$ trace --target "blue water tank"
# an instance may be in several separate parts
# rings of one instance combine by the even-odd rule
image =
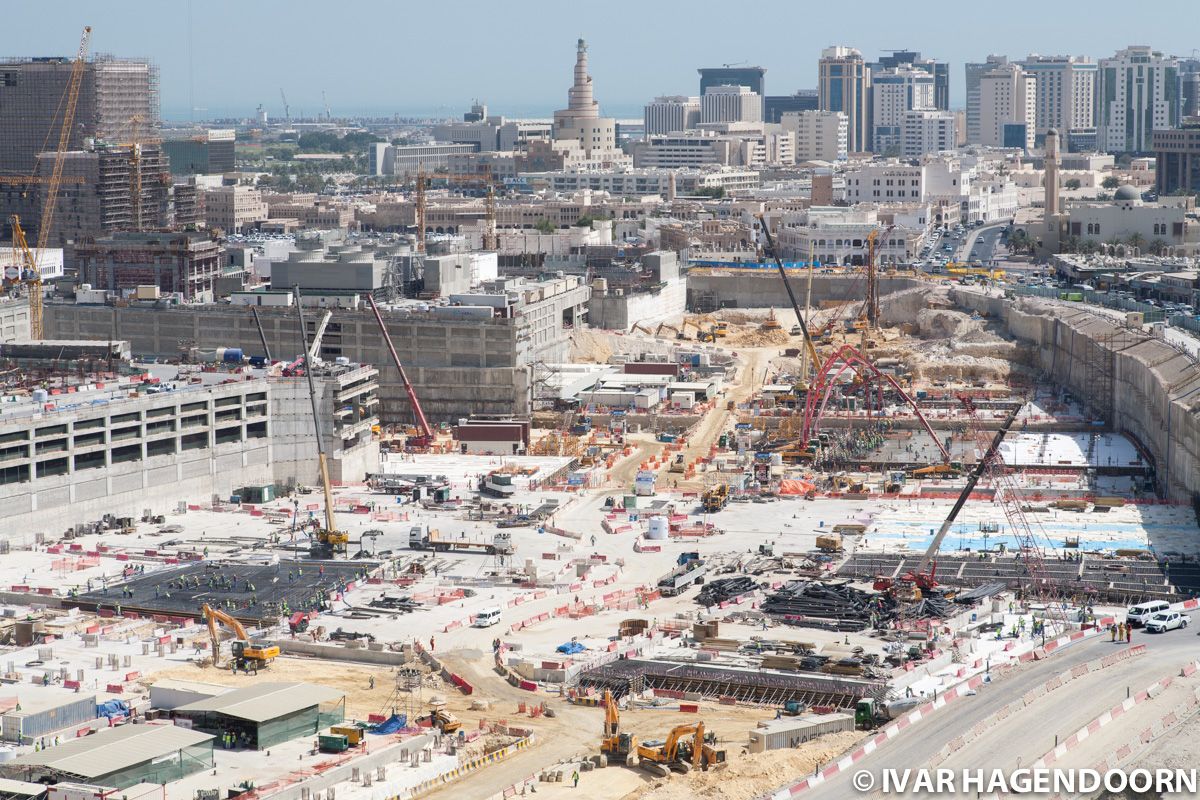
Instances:
[[[243,351],[239,348],[225,348],[223,355],[223,361],[229,363],[235,363],[243,361]]]

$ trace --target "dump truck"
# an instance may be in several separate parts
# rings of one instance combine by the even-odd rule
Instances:
[[[483,552],[489,554],[511,555],[515,552],[510,533],[503,531],[496,532],[490,542],[476,540],[465,538],[451,538],[443,536],[438,530],[420,526],[412,526],[409,535],[409,548],[415,550],[432,550],[438,552]]]
[[[707,570],[706,562],[698,557],[698,553],[681,554],[679,565],[660,579],[657,584],[658,588],[663,596],[675,596],[683,592],[688,586],[702,584]]]
[[[855,705],[855,726],[867,731],[899,717],[927,701],[919,696],[888,701],[883,701],[873,698],[864,698]]]

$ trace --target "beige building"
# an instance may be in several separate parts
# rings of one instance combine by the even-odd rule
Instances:
[[[205,209],[206,221],[210,227],[219,228],[228,233],[239,233],[270,217],[268,207],[259,190],[245,186],[222,186],[205,192]]]
[[[1037,115],[1037,85],[1035,77],[1027,73],[1017,64],[1011,63],[998,66],[980,76],[980,144],[994,147],[1020,147],[1027,150],[1034,146]]]
[[[589,158],[597,158],[617,150],[616,142],[615,119],[601,117],[598,102],[594,99],[592,81],[587,69],[587,44],[582,38],[577,41],[577,59],[574,71],[574,83],[568,91],[568,108],[554,112],[553,137],[558,140],[568,140],[578,142]]]

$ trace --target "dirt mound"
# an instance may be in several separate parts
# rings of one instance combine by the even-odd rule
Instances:
[[[934,339],[951,338],[958,338],[971,333],[982,330],[984,323],[982,319],[975,319],[963,312],[946,309],[923,309],[918,313],[916,321],[919,334],[922,338]]]
[[[762,347],[781,346],[790,342],[791,338],[787,331],[781,330],[767,331],[754,329],[732,333],[723,339],[719,340],[722,345],[736,347]]]
[[[608,335],[584,329],[576,329],[571,332],[570,337],[571,346],[570,361],[578,363],[607,363],[614,352],[610,344]]]

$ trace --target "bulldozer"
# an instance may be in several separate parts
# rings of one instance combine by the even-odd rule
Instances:
[[[460,730],[462,726],[461,721],[447,709],[445,700],[436,696],[431,699],[429,707],[429,713],[419,718],[418,723],[428,721],[431,727],[437,728],[441,733],[449,735],[454,734]]]
[[[707,770],[711,766],[725,761],[727,753],[712,746],[715,737],[706,737],[703,721],[677,726],[671,730],[665,741],[659,743],[649,742],[637,745],[636,753],[640,767],[662,777],[668,777],[672,771],[686,773],[695,767]]]

